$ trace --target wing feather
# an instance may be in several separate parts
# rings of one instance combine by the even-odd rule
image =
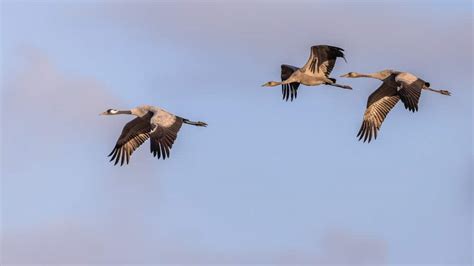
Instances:
[[[149,133],[151,129],[150,120],[153,114],[150,112],[142,117],[138,117],[132,120],[125,125],[120,136],[119,137],[113,150],[108,156],[111,157],[110,161],[114,161],[115,166],[120,162],[120,165],[123,165],[124,163],[128,164],[130,160],[130,157],[135,150],[149,138]]]
[[[289,84],[282,84],[282,90],[283,100],[289,101],[288,100],[291,94],[291,101],[297,97],[297,91],[300,84],[301,83],[295,82],[293,82]],[[294,66],[284,64],[282,65],[281,66],[281,80],[283,81],[289,78],[298,68]]]
[[[409,73],[404,72],[397,75],[395,79],[398,85],[398,92],[402,102],[403,102],[406,109],[413,112],[418,111],[418,105],[422,90],[426,83],[426,82]]]
[[[343,49],[338,47],[326,45],[317,45],[311,47],[311,52],[307,62],[302,68],[302,72],[308,75],[317,76],[322,76],[329,77],[329,76],[335,65],[336,59],[340,57],[346,60],[344,56]]]
[[[161,158],[164,160],[170,156],[170,151],[173,145],[179,131],[183,123],[183,119],[180,117],[174,115],[163,110],[161,110],[152,118],[152,122],[157,128],[151,133],[150,138],[150,152],[159,159]]]
[[[400,98],[397,92],[396,84],[392,81],[384,81],[384,83],[375,91],[369,96],[366,110],[364,116],[362,124],[357,136],[361,140],[370,142],[372,139],[376,139],[378,131],[386,117],[391,110],[396,104]]]

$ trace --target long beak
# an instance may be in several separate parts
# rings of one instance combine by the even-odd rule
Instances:
[[[99,115],[106,115],[108,113],[106,112],[101,112],[103,113],[99,113]]]
[[[265,87],[268,86],[267,83],[265,83],[261,85],[261,87]]]

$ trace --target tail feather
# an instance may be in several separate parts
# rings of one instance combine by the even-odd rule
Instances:
[[[327,78],[330,80],[334,83],[336,83],[336,79],[334,78]]]
[[[201,121],[197,121],[197,122],[186,119],[183,118],[183,122],[187,124],[194,125],[194,126],[207,127],[207,123]]]

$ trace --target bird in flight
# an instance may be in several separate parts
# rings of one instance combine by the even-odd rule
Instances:
[[[347,62],[344,56],[343,49],[337,47],[326,45],[317,45],[311,47],[310,55],[305,65],[301,68],[285,64],[281,65],[281,82],[275,81],[269,81],[261,86],[270,87],[281,85],[282,89],[283,99],[287,101],[289,99],[292,101],[296,98],[299,85],[302,84],[308,86],[316,86],[321,84],[338,87],[345,89],[352,89],[350,86],[337,84],[336,79],[328,77],[330,74],[334,67],[337,57],[343,58]]]
[[[148,139],[150,139],[150,151],[154,157],[166,159],[170,155],[170,151],[180,129],[183,123],[196,126],[207,127],[206,123],[200,121],[196,122],[177,116],[161,108],[148,105],[144,105],[128,110],[123,110],[109,109],[99,115],[118,115],[123,114],[137,116],[125,125],[119,137],[113,150],[108,156],[111,157],[110,161],[115,161],[115,165],[119,164],[129,163],[130,157],[135,150]]]
[[[355,72],[350,72],[340,77],[355,78],[365,77],[377,79],[383,82],[380,87],[369,96],[361,127],[357,136],[361,140],[370,142],[372,138],[377,139],[377,133],[390,110],[396,105],[399,100],[402,101],[406,109],[413,112],[418,111],[418,104],[422,89],[448,96],[452,94],[446,90],[437,90],[430,88],[430,83],[425,81],[410,73],[391,70],[385,70],[370,74],[363,74]]]

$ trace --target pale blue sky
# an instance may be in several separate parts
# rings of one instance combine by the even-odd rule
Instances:
[[[84,263],[88,264],[145,263],[186,263],[357,264],[469,264],[472,260],[472,14],[472,4],[468,1],[428,1],[276,3],[257,2],[237,3],[144,1],[140,2],[52,1],[47,2],[3,1],[2,9],[2,263]],[[149,154],[148,142],[132,156],[131,165],[115,168],[106,158],[123,126],[131,117],[98,117],[98,113],[110,108],[130,108],[141,104],[158,105],[189,119],[207,121],[208,128],[183,127],[173,148],[170,160],[158,161]],[[410,71],[430,82],[434,88],[450,89],[452,97],[423,92],[419,113],[412,114],[398,104],[387,118],[376,141],[366,145],[356,139],[368,95],[379,86],[379,81],[342,79],[337,76],[350,71],[375,72],[387,68]],[[343,84],[351,84],[355,90],[350,91],[329,87],[301,87],[297,101],[282,102],[280,88],[261,88],[262,83],[279,78],[280,63],[303,66],[313,44],[329,44],[345,48],[348,63],[339,60],[332,74]]]

